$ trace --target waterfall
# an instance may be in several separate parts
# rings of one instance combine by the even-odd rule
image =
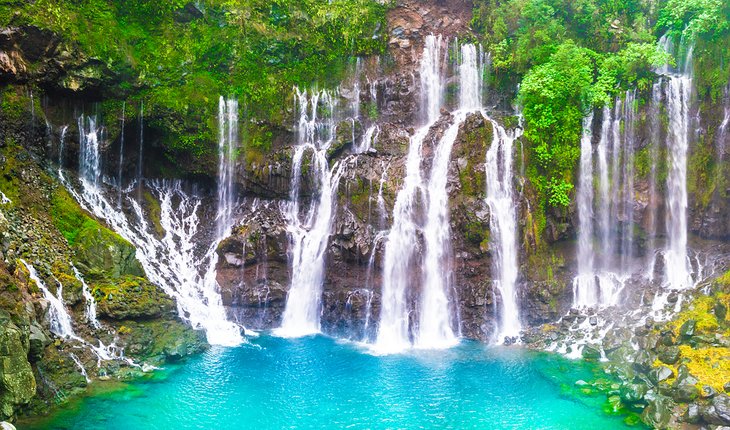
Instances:
[[[379,125],[373,124],[367,128],[362,138],[360,143],[353,148],[353,152],[356,154],[361,154],[366,153],[370,150],[377,140],[380,130]],[[354,132],[354,120],[353,122],[353,134]],[[354,143],[354,136],[353,141]]]
[[[60,130],[59,148],[58,159],[58,169],[59,177],[62,176],[63,163],[64,159],[63,157],[65,148],[65,142],[68,130],[68,126],[64,125]]]
[[[45,283],[40,278],[34,267],[23,259],[20,259],[21,262],[29,272],[30,277],[36,284],[43,294],[45,299],[49,302],[49,309],[50,331],[60,337],[66,339],[70,338],[75,339],[77,338],[72,326],[72,320],[64,304],[62,295],[63,287],[59,281],[56,295],[50,292]]]
[[[120,138],[119,160],[118,162],[118,179],[117,177],[119,194],[118,197],[118,205],[121,209],[123,197],[123,170],[124,150],[125,116],[126,102],[123,101],[122,110]]]
[[[486,201],[490,211],[491,246],[494,251],[493,264],[493,284],[500,292],[502,303],[497,334],[497,341],[518,337],[521,330],[516,284],[519,269],[518,264],[517,231],[514,194],[513,149],[514,142],[520,135],[519,129],[511,134],[492,120],[493,130],[493,139],[486,156]]]
[[[577,257],[578,263],[578,273],[573,282],[574,294],[574,306],[578,307],[591,306],[598,302],[598,294],[594,270],[593,229],[593,158],[592,135],[593,111],[583,119],[583,131],[581,141],[580,174],[577,193],[577,203],[579,216]]]
[[[228,235],[233,223],[232,215],[235,202],[234,185],[236,151],[238,146],[238,103],[236,99],[224,99],[221,95],[219,102],[218,122],[219,126],[219,136],[218,193],[218,205],[216,219],[217,232],[219,241]]]
[[[92,382],[88,375],[88,374],[83,364],[80,360],[75,354],[71,353],[69,353],[70,358],[71,358],[79,369],[87,384],[88,384]]]
[[[406,174],[402,186],[397,195],[393,210],[393,222],[388,235],[385,247],[379,328],[374,349],[386,353],[398,352],[410,347],[409,312],[407,301],[407,288],[412,277],[418,245],[416,215],[418,208],[418,198],[422,191],[421,162],[421,151],[422,145],[431,127],[439,119],[443,88],[441,72],[441,54],[442,38],[430,35],[426,39],[420,65],[422,108],[426,118],[426,124],[420,128],[411,136],[406,161]]]
[[[430,35],[426,38],[420,66],[422,109],[426,123],[411,136],[406,162],[406,176],[396,198],[393,210],[393,221],[385,244],[380,324],[374,348],[379,353],[399,352],[412,346],[419,348],[446,348],[458,342],[453,327],[454,319],[449,295],[452,288],[452,277],[448,188],[448,171],[452,150],[460,128],[470,112],[481,112],[481,102],[483,67],[483,54],[474,44],[461,45],[458,65],[459,93],[459,109],[453,112],[450,124],[435,147],[430,172],[422,173],[422,146],[431,128],[439,119],[444,87],[442,72],[442,37]],[[418,321],[411,321],[409,298],[419,286]],[[423,238],[422,247],[419,242],[419,232]]]
[[[448,190],[447,191],[448,169],[452,150],[460,128],[469,112],[480,111],[482,106],[481,97],[482,88],[483,64],[481,53],[474,44],[465,44],[460,47],[461,54],[459,68],[459,110],[454,113],[453,123],[445,132],[436,148],[428,182],[426,186],[427,204],[426,221],[423,231],[425,243],[425,257],[423,262],[424,280],[420,307],[418,332],[414,345],[421,348],[440,348],[454,345],[457,339],[452,328],[452,317],[448,294],[451,289],[452,274]]]
[[[205,330],[209,343],[219,345],[235,345],[242,342],[239,327],[226,319],[226,315],[213,273],[217,240],[206,249],[202,256],[195,250],[200,225],[197,213],[201,204],[200,199],[183,191],[180,182],[149,182],[149,189],[160,202],[160,226],[164,234],[160,239],[149,224],[140,204],[134,199],[126,197],[134,212],[130,218],[107,199],[98,179],[100,175],[98,146],[99,136],[96,121],[89,117],[88,121],[79,121],[88,125],[80,136],[81,188],[79,193],[64,180],[68,189],[84,208],[106,222],[115,231],[134,245],[137,251],[136,256],[142,265],[148,278],[176,300],[180,316],[191,324],[192,328]],[[202,268],[205,275],[200,274]]]
[[[612,112],[609,106],[604,106],[602,113],[602,122],[599,142],[596,149],[599,181],[599,186],[598,201],[596,205],[599,216],[598,222],[599,234],[599,241],[603,259],[611,253],[611,240],[610,207],[611,202],[610,197],[610,190],[611,184],[609,180],[608,151],[609,149],[612,122]]]
[[[86,181],[91,187],[98,187],[101,174],[100,157],[99,147],[100,131],[97,126],[95,117],[88,117],[81,115],[78,119],[78,127],[80,139],[79,144],[79,173],[82,179]]]
[[[139,122],[139,146],[138,157],[137,176],[138,196],[138,200],[141,200],[141,196],[143,176],[143,166],[144,144],[144,105],[143,101],[140,101]]]
[[[327,152],[336,136],[335,101],[331,93],[324,91],[307,93],[295,89],[299,115],[298,132],[298,143],[294,150],[292,165],[291,191],[290,200],[283,210],[290,239],[291,281],[281,325],[275,332],[282,337],[299,337],[320,332],[321,298],[323,288],[325,259],[334,213],[335,194],[345,165],[337,163],[330,168],[327,158]],[[303,215],[299,212],[302,205],[302,169],[305,153],[311,153],[310,174],[316,191]],[[321,111],[324,117],[317,117]]]
[[[51,332],[63,339],[76,341],[89,349],[98,358],[98,366],[100,366],[102,361],[121,360],[134,367],[142,367],[129,358],[125,358],[123,351],[114,344],[106,345],[98,339],[98,346],[92,344],[80,337],[74,332],[72,324],[72,319],[64,304],[62,295],[63,289],[63,285],[54,277],[58,287],[56,295],[52,294],[38,274],[34,267],[23,259],[20,259],[21,263],[25,266],[29,273],[30,278],[34,281],[43,294],[45,299],[49,302],[49,312],[50,328]],[[85,370],[78,360],[73,360],[79,365],[83,376],[90,382]]]
[[[444,88],[444,83],[442,77],[442,56],[441,52],[443,44],[442,36],[428,35],[425,40],[425,44],[420,64],[421,98],[421,106],[425,116],[427,123],[434,123],[439,117],[442,104]]]
[[[623,114],[624,125],[623,130],[622,162],[623,161],[621,200],[622,207],[621,222],[622,222],[620,247],[621,251],[620,271],[624,278],[632,271],[630,265],[633,259],[634,231],[634,178],[635,174],[634,167],[634,160],[636,133],[636,116],[637,112],[636,91],[626,91]]]
[[[634,157],[636,114],[635,91],[627,91],[622,99],[617,97],[612,108],[604,105],[599,141],[595,151],[596,164],[594,168],[591,126],[593,118],[591,113],[584,121],[584,130],[581,143],[580,175],[577,198],[579,220],[578,243],[578,273],[573,282],[575,307],[610,306],[618,304],[621,292],[632,272],[634,205]],[[594,246],[594,205],[597,212],[598,244]],[[593,184],[594,169],[598,173],[598,192],[594,193]]]
[[[96,303],[94,298],[89,287],[85,281],[83,277],[76,267],[72,265],[72,269],[77,280],[81,282],[82,286],[82,294],[84,298],[85,302],[85,314],[88,321],[92,328],[98,329],[101,327],[97,317]]]
[[[668,242],[664,255],[665,261],[665,285],[672,289],[684,289],[693,285],[687,250],[688,233],[687,228],[687,208],[688,204],[687,187],[687,159],[690,134],[690,113],[692,90],[692,46],[686,49],[686,56],[677,71],[670,71],[667,65],[664,70],[664,87],[670,132],[667,137],[668,145],[668,165],[666,211],[666,227]],[[673,46],[669,37],[664,36],[661,42],[664,49],[668,52],[673,53]]]

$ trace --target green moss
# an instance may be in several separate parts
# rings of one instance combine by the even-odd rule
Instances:
[[[194,331],[177,320],[130,321],[123,321],[118,331],[121,338],[127,345],[126,351],[133,352],[139,360],[152,364],[160,364],[169,359],[179,359],[204,350],[206,346],[202,333]]]
[[[462,194],[468,197],[483,197],[486,191],[486,174],[484,170],[484,156],[480,157],[480,155],[485,154],[493,138],[493,130],[490,123],[486,123],[484,127],[480,127],[471,129],[464,135],[462,142],[462,146],[459,151],[459,156],[467,162],[463,169],[459,168],[459,177]]]
[[[128,275],[115,280],[93,277],[91,281],[94,296],[97,300],[98,308],[100,314],[116,320],[156,318],[170,314],[174,309],[174,303],[172,299],[164,294],[159,288],[143,278]]]
[[[32,2],[16,2],[0,0],[0,25],[33,25],[56,32],[64,41],[73,44],[86,56],[98,59],[120,78],[103,91],[114,98],[125,98],[132,102],[145,101],[147,126],[158,129],[165,150],[189,153],[199,158],[214,154],[217,128],[214,122],[219,94],[239,97],[249,120],[257,124],[282,124],[287,117],[290,104],[281,102],[290,99],[292,86],[335,86],[350,67],[350,59],[355,56],[383,53],[387,42],[385,15],[390,5],[370,0],[275,0],[204,0],[193,3],[200,9],[200,15],[177,20],[186,1],[179,0],[162,2],[109,0],[40,0]],[[268,145],[270,140],[254,140],[254,145]]]
[[[161,208],[160,203],[150,192],[145,190],[143,194],[143,197],[147,205],[149,212],[148,218],[152,223],[155,229],[155,231],[159,236],[163,236],[165,232],[162,226],[161,221]]]
[[[20,87],[6,86],[0,90],[0,111],[7,121],[22,121],[26,119],[26,114],[30,111],[31,101],[30,96]]]
[[[143,275],[143,269],[135,257],[136,251],[132,245],[120,236],[102,225],[83,210],[63,187],[57,187],[51,197],[51,218],[56,226],[66,239],[75,253],[77,261],[85,267],[87,271],[95,273],[103,273],[107,276],[116,278],[125,274]]]
[[[101,224],[87,214],[64,188],[58,187],[53,194],[51,198],[51,216],[56,226],[66,239],[70,245],[75,245],[79,232],[92,230],[96,231],[102,228]]]
[[[696,203],[702,208],[706,208],[715,192],[715,182],[714,178],[715,168],[715,161],[716,156],[712,145],[706,143],[713,141],[701,136],[700,141],[693,145],[693,150],[688,161],[688,192],[692,195],[696,195]]]

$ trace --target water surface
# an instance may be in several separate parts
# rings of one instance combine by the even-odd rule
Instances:
[[[251,345],[234,348],[215,348],[178,366],[170,366],[149,379],[133,382],[122,389],[83,398],[47,419],[19,425],[18,429],[216,429],[347,428],[364,429],[411,428],[548,429],[627,429],[621,417],[609,416],[602,412],[605,396],[588,397],[575,395],[574,382],[580,379],[588,380],[600,375],[600,370],[555,356],[525,351],[517,348],[489,347],[471,341],[447,351],[418,351],[403,355],[376,356],[365,353],[362,347],[320,336],[286,340],[262,335]]]

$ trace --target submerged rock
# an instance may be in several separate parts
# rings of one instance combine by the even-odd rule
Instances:
[[[647,393],[648,389],[646,385],[639,383],[628,383],[622,385],[619,392],[622,400],[628,403],[634,403],[642,401]]]
[[[582,350],[581,353],[583,357],[583,358],[593,360],[599,359],[601,356],[601,351],[599,346],[595,345],[585,345]]]
[[[667,428],[672,416],[673,403],[670,399],[664,396],[658,395],[651,395],[647,406],[642,413],[641,417],[644,422],[654,428],[661,429]]]

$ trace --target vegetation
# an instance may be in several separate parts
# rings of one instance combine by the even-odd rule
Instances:
[[[730,305],[730,272],[726,272],[715,281],[712,287],[712,294],[698,296],[687,305],[667,325],[679,342],[679,360],[673,364],[655,363],[655,366],[665,365],[671,368],[676,376],[679,371],[679,367],[684,365],[697,380],[697,389],[702,391],[706,385],[720,392],[724,391],[724,386],[730,379],[730,350],[723,341],[718,340],[730,335],[730,322],[727,318]],[[691,326],[691,336],[686,330]]]
[[[730,5],[720,0],[669,0],[658,4],[644,0],[506,0],[476,0],[472,25],[492,55],[492,85],[505,90],[519,86],[517,101],[524,116],[528,180],[537,190],[538,212],[534,214],[540,231],[545,228],[544,215],[553,208],[564,211],[570,204],[574,187],[583,119],[589,111],[611,103],[626,90],[637,89],[644,97],[656,78],[654,68],[676,60],[659,48],[657,41],[661,35],[668,34],[682,50],[693,44],[696,53],[702,51],[702,56],[695,55],[695,76],[700,95],[718,98],[729,83],[730,69],[726,65],[730,56]]]
[[[292,86],[326,85],[337,80],[347,68],[351,56],[378,53],[384,49],[385,5],[373,0],[205,0],[194,2],[183,1],[121,0],[40,0],[33,2],[0,1],[0,25],[32,25],[57,32],[66,44],[89,58],[97,59],[116,74],[116,82],[104,97],[144,100],[148,127],[163,129],[163,144],[169,151],[183,151],[199,156],[212,151],[216,128],[214,121],[219,95],[236,95],[246,106],[251,123],[280,124],[287,108]],[[261,147],[269,143],[256,142]]]

